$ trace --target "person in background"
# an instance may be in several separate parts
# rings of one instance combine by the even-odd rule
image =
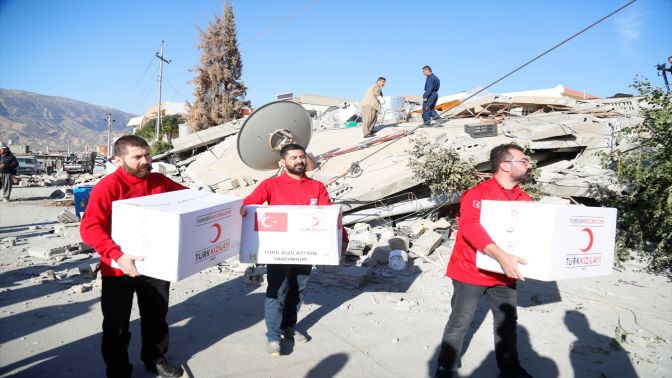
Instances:
[[[432,120],[436,118],[438,115],[434,108],[438,100],[438,91],[440,87],[440,80],[432,71],[431,67],[427,66],[423,66],[423,73],[426,77],[423,96],[423,112],[422,114],[424,125],[429,126]]]
[[[132,366],[129,362],[128,347],[131,337],[129,325],[134,294],[136,294],[140,313],[142,346],[141,357],[146,369],[163,377],[180,377],[183,373],[182,369],[171,364],[164,357],[169,345],[168,325],[166,319],[168,308],[170,283],[162,280],[140,275],[134,263],[143,259],[124,253],[111,237],[112,201],[138,197],[185,189],[187,188],[158,173],[151,173],[151,158],[149,146],[145,140],[135,135],[127,135],[118,139],[114,144],[117,162],[119,167],[115,172],[105,177],[93,188],[80,227],[80,233],[83,241],[94,248],[101,256],[102,289],[101,306],[103,314],[102,353],[108,377],[131,377]],[[114,260],[119,268],[111,266]]]
[[[54,159],[51,157],[47,157],[45,163],[47,174],[50,175],[54,172],[54,165],[55,167]]]
[[[7,203],[10,199],[13,183],[13,176],[16,175],[18,166],[18,161],[7,145],[0,141],[0,183],[1,187],[2,201]]]
[[[267,278],[268,282],[264,310],[264,316],[267,329],[267,352],[272,356],[279,356],[281,351],[280,342],[282,338],[304,343],[311,339],[304,331],[296,328],[298,313],[303,301],[308,281],[313,265],[285,264],[267,264]],[[244,199],[243,205],[260,205],[266,203],[270,205],[312,205],[316,206],[332,204],[325,186],[322,182],[310,178],[305,175],[308,159],[304,148],[297,144],[288,144],[280,150],[281,164],[285,170],[282,175],[263,180],[252,193]],[[347,235],[344,231],[343,238],[343,251],[347,246]],[[245,216],[244,206],[240,213]]]
[[[362,122],[363,134],[365,138],[375,135],[374,129],[380,108],[380,104],[384,102],[382,90],[386,83],[386,79],[383,77],[379,77],[375,83],[367,89],[362,100]]]
[[[508,201],[532,201],[531,197],[520,189],[520,185],[531,175],[532,167],[530,157],[525,155],[523,148],[514,144],[504,144],[491,149],[490,160],[493,173],[492,178],[466,191],[462,196],[460,204],[460,214],[456,242],[447,269],[447,276],[452,279],[454,289],[451,301],[451,313],[444,330],[439,354],[436,374],[437,378],[452,377],[457,369],[464,338],[471,325],[481,297],[486,298],[493,314],[495,354],[501,377],[527,378],[532,376],[520,365],[517,349],[517,298],[516,281],[524,279],[519,270],[518,264],[527,264],[523,259],[508,253],[495,243],[480,223],[481,201],[485,200]],[[502,268],[503,274],[480,270],[476,266],[476,253],[483,253],[496,260]]]

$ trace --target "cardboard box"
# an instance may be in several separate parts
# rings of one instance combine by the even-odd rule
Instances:
[[[240,252],[240,261],[244,263],[322,265],[339,265],[342,240],[341,211],[339,204],[330,206],[246,206],[247,213],[243,220],[242,242]]]
[[[144,261],[136,261],[136,267],[141,274],[173,282],[180,280],[234,256],[239,254],[242,219],[240,212],[242,199],[232,196],[192,190],[182,190],[167,193],[116,201],[112,205],[112,239],[119,245],[124,253],[144,257]]]
[[[528,265],[518,265],[523,277],[547,281],[598,276],[611,274],[614,261],[616,221],[617,211],[612,208],[602,208],[571,205],[546,204],[530,202],[482,201],[481,208],[481,223],[497,245],[507,252],[521,257],[527,261]],[[484,270],[502,272],[498,262],[479,251],[476,260],[477,267]]]

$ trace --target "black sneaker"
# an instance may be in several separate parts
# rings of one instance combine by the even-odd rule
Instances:
[[[452,378],[453,376],[452,372],[451,370],[440,366],[436,369],[435,373],[434,378]]]
[[[297,343],[307,343],[311,339],[309,335],[304,331],[300,330],[297,330],[291,327],[283,330],[283,338],[287,340],[292,340],[296,342]]]
[[[177,378],[182,377],[183,371],[181,367],[176,367],[172,365],[164,358],[163,358],[153,363],[149,363],[145,362],[145,366],[148,371],[158,374],[160,377],[169,378]]]
[[[532,378],[532,376],[523,368],[519,366],[519,367],[504,371],[500,372],[499,376],[497,377],[502,378]]]

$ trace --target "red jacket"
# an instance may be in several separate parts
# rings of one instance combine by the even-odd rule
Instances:
[[[323,183],[319,181],[306,177],[297,180],[292,178],[285,173],[279,176],[270,178],[262,181],[252,193],[244,199],[243,205],[260,205],[266,203],[269,205],[332,205],[331,200]]]
[[[80,227],[80,234],[84,243],[90,246],[101,255],[101,272],[103,276],[124,276],[122,270],[111,267],[111,259],[116,260],[124,254],[111,237],[111,214],[113,201],[144,196],[185,189],[186,187],[173,181],[164,175],[157,173],[151,173],[145,178],[139,178],[126,173],[122,168],[118,168],[115,172],[103,178],[92,190]]]
[[[332,202],[328,195],[326,188],[322,182],[304,176],[304,177],[298,180],[291,178],[286,172],[279,176],[267,179],[261,182],[253,192],[244,199],[243,205],[260,205],[266,203],[269,205],[331,205]],[[346,248],[349,241],[347,233],[343,228],[343,244]]]
[[[515,282],[515,279],[510,278],[503,274],[481,270],[476,267],[476,256],[477,250],[483,251],[485,247],[494,242],[480,223],[481,205],[481,200],[516,201],[532,201],[532,198],[517,186],[510,192],[501,186],[496,179],[492,178],[466,191],[462,196],[460,204],[460,216],[458,224],[458,231],[455,245],[447,269],[447,276],[458,281],[470,284],[482,286],[509,285]]]

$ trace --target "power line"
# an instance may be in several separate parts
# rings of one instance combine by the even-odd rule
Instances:
[[[302,14],[306,12],[311,8],[319,4],[319,0],[315,0],[303,4],[299,6],[291,13],[281,18],[277,19],[274,23],[270,25],[266,28],[260,31],[253,35],[249,41],[241,41],[243,42],[252,43],[264,36],[268,34],[275,29],[283,25],[288,23]]]
[[[610,17],[636,2],[638,0],[632,0],[625,4],[603,17],[582,29],[576,33],[550,48],[513,70],[474,93],[461,101],[453,107],[442,112],[432,119],[437,118],[460,105],[482,92],[512,75],[527,66],[573,39],[599,24]],[[393,140],[389,143],[376,151],[366,156],[357,162],[357,165],[367,159],[393,144],[402,138],[403,136]],[[418,129],[424,126],[424,123],[409,130],[405,136],[413,134]]]
[[[176,88],[172,83],[167,77],[164,77],[164,79],[174,91],[175,94],[178,94],[183,97],[185,101],[189,98],[185,95],[178,90]]]
[[[150,59],[144,70],[139,79],[135,81],[135,84],[129,92],[128,95],[127,99],[127,103],[124,105],[130,105],[130,99],[134,92],[135,93],[143,79],[144,79],[147,72],[154,61],[154,57],[150,57]]]
[[[518,67],[469,96],[461,101],[455,106],[440,113],[434,119],[438,118],[441,115],[453,109],[486,90],[517,72],[527,66],[561,46],[590,29],[617,13],[636,2],[638,0],[632,0],[617,9],[607,15],[596,21],[569,37],[550,48]]]

